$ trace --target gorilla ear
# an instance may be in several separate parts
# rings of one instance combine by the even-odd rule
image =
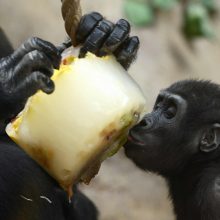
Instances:
[[[200,150],[203,152],[210,152],[218,148],[220,144],[220,124],[216,123],[217,124],[214,124],[209,128],[205,131],[201,139],[200,144]]]

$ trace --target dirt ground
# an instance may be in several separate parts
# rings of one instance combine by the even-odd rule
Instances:
[[[141,45],[138,58],[130,70],[130,74],[135,78],[142,88],[147,98],[147,103],[150,111],[154,100],[159,90],[180,79],[193,78],[209,79],[214,81],[220,83],[220,75],[219,71],[220,67],[220,23],[218,18],[216,22],[216,38],[211,41],[201,39],[196,41],[193,45],[189,46],[182,37],[179,30],[180,26],[179,7],[171,14],[161,14],[161,18],[154,27],[141,29],[132,28],[132,34],[140,37]],[[155,175],[140,171],[134,166],[132,162],[125,158],[122,151],[112,158],[104,162],[99,174],[92,182],[89,186],[81,186],[82,190],[92,199],[99,209],[100,213],[100,220],[172,220],[174,219],[165,182],[163,179]],[[57,44],[63,41],[65,34],[62,18],[60,12],[60,0],[22,0],[18,1],[8,0],[0,0],[0,24],[6,31],[16,48],[23,41],[30,36],[38,36]],[[82,0],[83,13],[95,10],[100,12],[108,18],[115,21],[123,16],[122,9],[123,0]]]

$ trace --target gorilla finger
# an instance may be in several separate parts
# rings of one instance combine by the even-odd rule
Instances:
[[[138,37],[135,36],[130,38],[113,54],[115,55],[118,62],[126,69],[128,69],[129,68],[131,64],[135,59],[136,58],[140,43]]]
[[[76,36],[77,45],[78,44],[80,44],[84,43],[86,39],[93,30],[103,18],[104,17],[100,14],[96,12],[92,12],[92,13],[84,15],[81,19],[79,25],[77,29]]]
[[[105,41],[103,46],[100,50],[100,54],[111,53],[112,53],[119,48],[121,44],[123,44],[126,39],[128,38],[130,31],[130,23],[123,19],[120,19],[116,24],[113,30],[106,40]]]
[[[46,54],[53,64],[54,68],[58,69],[61,61],[61,55],[60,53],[54,45],[49,42],[43,40],[39,38],[33,37],[31,38],[30,38],[19,47],[12,55],[12,57],[16,62],[20,60],[24,56],[28,53],[33,51],[36,50],[43,52]]]
[[[65,41],[55,48],[57,48],[57,49],[60,53],[61,54],[67,49],[72,46],[72,40],[68,37]]]
[[[35,72],[34,72],[26,78],[16,87],[15,88],[15,93],[21,95],[24,99],[28,98],[33,95],[39,90],[41,90],[46,93],[49,94],[53,92],[55,87],[54,83],[50,78],[46,76],[42,73],[38,71],[37,71]]]
[[[16,82],[19,82],[25,78],[27,77],[27,75],[34,71],[40,71],[42,72],[49,77],[51,77],[53,73],[53,67],[50,60],[49,59],[45,54],[36,50],[25,55],[15,68],[14,71],[14,76],[13,74],[14,79],[12,79]]]
[[[97,55],[98,55],[99,51],[106,39],[109,35],[113,29],[113,23],[104,19],[95,27],[95,28],[91,34],[89,35],[80,51],[79,57],[83,57],[85,56],[87,52],[91,52]]]

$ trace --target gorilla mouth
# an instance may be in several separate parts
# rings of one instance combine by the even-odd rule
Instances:
[[[141,145],[142,146],[146,144],[138,138],[131,129],[129,132],[128,139],[128,141],[136,145]]]

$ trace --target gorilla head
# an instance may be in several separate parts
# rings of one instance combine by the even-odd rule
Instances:
[[[158,173],[167,176],[180,172],[191,162],[198,160],[200,161],[207,160],[207,157],[215,157],[217,149],[220,143],[220,87],[207,81],[197,81],[189,80],[187,81],[177,82],[165,90],[162,90],[158,96],[152,112],[144,117],[142,121],[131,130],[129,136],[129,140],[126,145],[125,148],[126,155],[134,161],[140,168]]]
[[[170,197],[172,199],[177,220],[198,220],[202,219],[207,220],[215,220],[220,219],[220,185],[220,90],[220,86],[206,81],[187,80],[175,83],[165,90],[161,91],[156,101],[152,112],[146,115],[140,123],[130,130],[128,141],[125,146],[125,152],[128,157],[133,160],[136,165],[142,169],[154,172],[163,176],[167,181],[169,189]]]

